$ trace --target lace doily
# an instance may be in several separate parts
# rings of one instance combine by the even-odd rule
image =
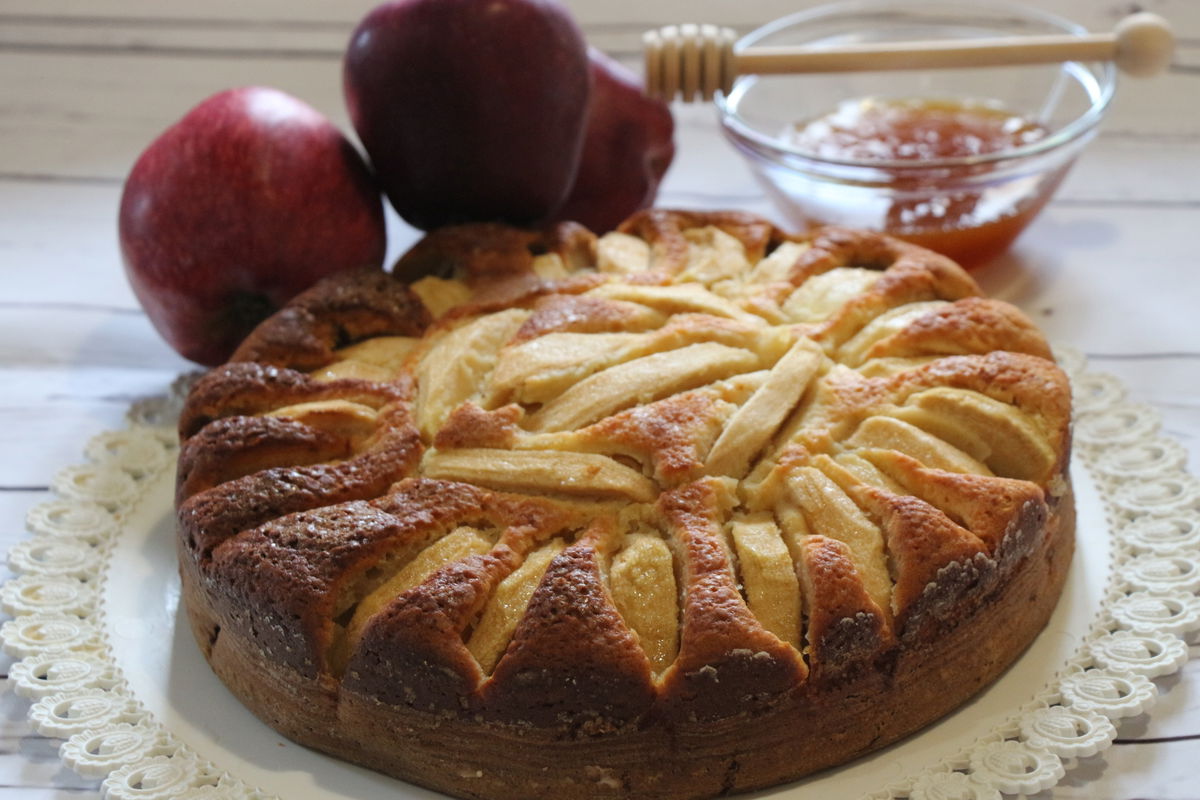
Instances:
[[[1076,351],[1060,350],[1059,361],[1072,377],[1075,396],[1074,458],[1086,468],[1105,496],[1105,513],[1112,538],[1108,585],[1093,623],[1074,655],[1000,726],[933,765],[865,795],[872,800],[998,800],[1003,795],[1029,795],[1054,787],[1079,760],[1106,750],[1116,735],[1115,721],[1144,713],[1153,706],[1158,691],[1153,679],[1178,671],[1189,655],[1183,636],[1200,628],[1200,482],[1185,472],[1186,452],[1179,444],[1160,435],[1158,414],[1148,406],[1126,403],[1123,385],[1114,376],[1084,372],[1084,358]],[[175,419],[189,380],[177,381],[168,397],[141,402],[130,409],[128,429],[98,435],[85,446],[88,463],[64,468],[53,479],[57,499],[32,507],[26,520],[31,537],[11,549],[8,565],[17,576],[0,587],[0,608],[11,617],[0,629],[3,649],[17,660],[9,671],[12,690],[31,701],[29,720],[39,734],[64,740],[59,753],[63,763],[85,777],[103,778],[102,793],[112,800],[266,800],[267,795],[190,748],[145,707],[115,661],[103,598],[114,545],[149,484],[170,470],[176,458]]]

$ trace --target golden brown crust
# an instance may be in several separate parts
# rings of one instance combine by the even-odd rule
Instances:
[[[863,486],[858,488],[856,498],[878,518],[885,536],[895,578],[893,602],[897,630],[902,637],[919,636],[918,625],[909,625],[910,620],[915,617],[923,624],[954,624],[963,610],[964,595],[978,586],[989,551],[980,537],[954,522],[945,513],[915,496],[901,496],[880,488]],[[920,632],[931,637],[933,631]]]
[[[708,721],[746,715],[767,709],[804,682],[809,670],[796,651],[766,631],[749,611],[737,587],[720,523],[724,514],[715,484],[705,479],[664,493],[659,501],[662,512],[676,536],[683,551],[685,593],[682,614],[682,633],[678,657],[662,679],[663,712],[671,720]]]
[[[438,431],[434,440],[434,446],[441,450],[468,448],[508,448],[512,446],[517,432],[517,425],[524,412],[517,404],[510,404],[491,411],[485,411],[472,402],[467,402],[455,409]]]
[[[458,713],[474,696],[483,677],[480,668],[463,643],[462,634],[500,580],[516,566],[516,558],[508,547],[485,555],[471,557],[454,563],[435,574],[434,578],[402,594],[369,622],[347,665],[342,687],[353,692],[363,692],[385,703],[408,706],[436,715]]]
[[[371,337],[388,335],[416,336],[421,334],[430,321],[424,306],[405,284],[388,274],[371,268],[336,275],[321,281],[295,298],[283,309],[256,328],[231,357],[230,362],[249,362],[307,370],[318,368],[334,361],[334,349]]]
[[[731,211],[685,211],[654,209],[647,209],[636,213],[617,227],[619,232],[637,235],[651,243],[652,259],[648,274],[670,276],[679,272],[687,265],[689,245],[683,231],[711,226],[731,235],[743,245],[749,259],[756,261],[762,258],[770,244],[779,240],[782,236],[769,222],[754,215]]]
[[[177,473],[176,503],[181,504],[192,495],[229,481],[279,465],[302,466],[342,459],[350,454],[350,443],[347,439],[293,420],[276,417],[247,417],[235,416],[214,420],[185,442],[180,452]]]
[[[423,448],[405,408],[397,406],[381,418],[386,427],[369,449],[343,461],[297,466],[276,466],[219,484],[190,496],[178,506],[179,531],[183,545],[197,558],[206,560],[214,547],[234,535],[290,514],[345,502],[379,497],[395,482],[411,474],[420,458]]]
[[[900,392],[941,385],[966,388],[983,393],[1038,415],[1046,420],[1047,430],[1060,447],[1070,420],[1070,391],[1065,374],[1050,361],[1014,352],[996,351],[980,356],[950,357],[934,361],[915,370],[895,377],[889,386]]]
[[[873,319],[886,311],[910,303],[939,300],[953,301],[977,295],[980,291],[966,273],[946,270],[938,258],[917,257],[903,250],[900,257],[888,264],[878,281],[869,289],[844,306],[821,326],[816,339],[840,346]]]
[[[211,421],[228,416],[253,416],[279,407],[300,403],[339,399],[377,407],[387,402],[400,402],[408,399],[412,392],[411,381],[403,379],[387,385],[352,378],[318,383],[302,371],[246,362],[233,362],[209,371],[192,388],[181,412],[179,424],[180,439],[185,441],[196,434]]]
[[[835,227],[826,227],[815,232],[811,239],[811,246],[790,269],[789,279],[792,284],[798,286],[811,277],[839,267],[856,266],[879,270],[913,271],[930,275],[931,280],[962,296],[977,295],[981,293],[976,283],[950,259],[928,250],[879,233]]]
[[[831,228],[799,239],[745,213],[642,211],[601,242],[573,224],[533,233],[494,225],[457,226],[432,233],[398,263],[397,276],[441,275],[413,289],[397,277],[356,273],[318,287],[262,326],[238,352],[250,360],[216,369],[196,385],[180,419],[179,548],[186,604],[198,641],[217,673],[258,715],[300,742],[464,798],[698,798],[772,785],[880,747],[946,713],[996,676],[1045,624],[1061,586],[1073,541],[1066,473],[1070,442],[1070,390],[1037,329],[1012,306],[981,298],[973,280],[947,259],[880,235]]]
[[[814,534],[804,543],[805,553],[801,582],[805,592],[805,607],[810,611],[806,635],[814,679],[833,680],[849,668],[862,669],[879,660],[894,644],[894,636],[885,613],[866,591],[846,545],[835,539]]]
[[[486,718],[511,725],[560,730],[564,735],[580,737],[628,730],[647,715],[655,695],[647,658],[613,605],[601,575],[600,557],[595,548],[581,542],[566,549],[552,561],[531,599],[528,610],[514,634],[506,654],[481,690],[481,706],[487,709]]]
[[[687,392],[645,406],[641,406],[610,416],[585,429],[580,433],[614,444],[649,466],[656,480],[663,486],[675,486],[698,477],[703,467],[703,451],[717,436],[719,423],[714,407],[718,400],[699,392]]]
[[[965,297],[914,320],[904,329],[872,346],[866,357],[902,357],[922,355],[960,355],[991,352],[999,350],[1024,353],[1048,360],[1053,359],[1049,346],[1041,333],[1018,308],[1004,302],[988,298]]]
[[[534,312],[525,322],[513,337],[513,345],[553,332],[578,332],[582,333],[644,330],[656,323],[661,324],[661,320],[648,309],[632,303],[599,297],[565,294],[556,294],[541,298],[534,306]]]
[[[257,639],[264,649],[277,654],[288,665],[308,676],[330,671],[325,657],[332,643],[334,610],[343,585],[354,573],[381,559],[383,548],[402,547],[426,532],[361,500],[306,511],[272,521],[228,539],[216,547],[205,570],[206,579],[220,587],[215,608],[229,629]]]
[[[523,230],[496,223],[476,223],[447,226],[431,232],[402,256],[392,272],[399,280],[412,281],[427,275],[464,278],[471,280],[488,280],[508,274],[524,274],[531,271],[534,256],[547,253],[557,253],[568,266],[594,262],[595,236],[591,232],[575,223],[565,222],[547,230],[535,231]]]

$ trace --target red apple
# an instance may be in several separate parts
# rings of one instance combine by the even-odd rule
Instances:
[[[644,95],[641,80],[621,64],[593,48],[590,52],[593,85],[581,160],[574,183],[563,206],[554,215],[554,219],[578,221],[597,233],[609,231],[634,212],[652,205],[660,182],[674,158],[674,122],[668,103]]]
[[[332,272],[364,265],[382,266],[386,245],[382,198],[357,150],[324,116],[297,99],[271,88],[251,87],[225,91],[205,100],[154,141],[137,160],[124,186],[119,215],[119,236],[126,272],[135,293],[159,333],[184,357],[206,365],[221,364],[255,325],[296,294]]]
[[[560,206],[572,182],[579,159],[590,82],[587,51],[582,34],[563,6],[554,0],[396,0],[377,7],[363,19],[351,37],[344,63],[344,88],[350,116],[390,202],[405,220],[423,229],[464,221],[503,221],[519,225],[540,222]]]

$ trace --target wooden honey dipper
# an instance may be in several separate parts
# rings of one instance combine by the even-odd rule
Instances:
[[[1123,73],[1142,78],[1162,72],[1169,63],[1175,42],[1168,21],[1153,13],[1135,13],[1121,20],[1111,34],[1053,35],[987,38],[974,40],[891,42],[824,47],[753,47],[735,52],[736,35],[730,28],[691,24],[667,26],[644,34],[647,94],[670,100],[678,96],[686,102],[711,99],[718,89],[727,94],[738,76],[755,75],[995,66],[1073,61],[1113,61]]]

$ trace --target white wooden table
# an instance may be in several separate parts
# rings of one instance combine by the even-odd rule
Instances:
[[[126,0],[0,0],[0,551],[22,539],[25,510],[48,497],[48,485],[57,468],[80,461],[82,444],[99,431],[118,428],[131,400],[161,392],[176,374],[192,368],[159,340],[125,284],[116,243],[116,210],[123,177],[143,147],[194,104],[220,88],[266,83],[302,97],[349,130],[340,92],[340,56],[350,30],[371,3],[367,0],[217,0],[191,4]],[[1022,307],[1056,340],[1087,352],[1093,368],[1120,376],[1133,399],[1159,408],[1166,432],[1189,449],[1189,471],[1200,474],[1200,106],[1200,0],[1148,0],[1143,5],[1172,19],[1181,40],[1170,74],[1148,83],[1124,82],[1100,135],[1054,201],[1010,255],[976,273],[987,290]],[[1057,798],[1146,798],[1176,800],[1200,797],[1194,776],[1200,747],[1200,660],[1193,660],[1181,675],[1159,681],[1162,694],[1153,714],[1124,722],[1116,746],[1079,766],[1050,796]],[[661,206],[742,208],[772,214],[735,154],[720,141],[709,109],[679,109],[678,158],[660,197]],[[572,7],[592,42],[619,55],[632,56],[637,33],[650,26],[693,20],[731,24],[743,30],[811,2],[800,0],[657,2],[571,0]],[[25,720],[26,702],[9,693],[0,695],[0,800],[98,797],[98,784],[75,777],[56,761],[56,742],[34,736]],[[1086,0],[1041,0],[1036,4],[1104,31],[1135,4]],[[390,251],[393,257],[414,240],[416,233],[392,219]],[[1192,638],[1192,657],[1200,656],[1200,639]]]

